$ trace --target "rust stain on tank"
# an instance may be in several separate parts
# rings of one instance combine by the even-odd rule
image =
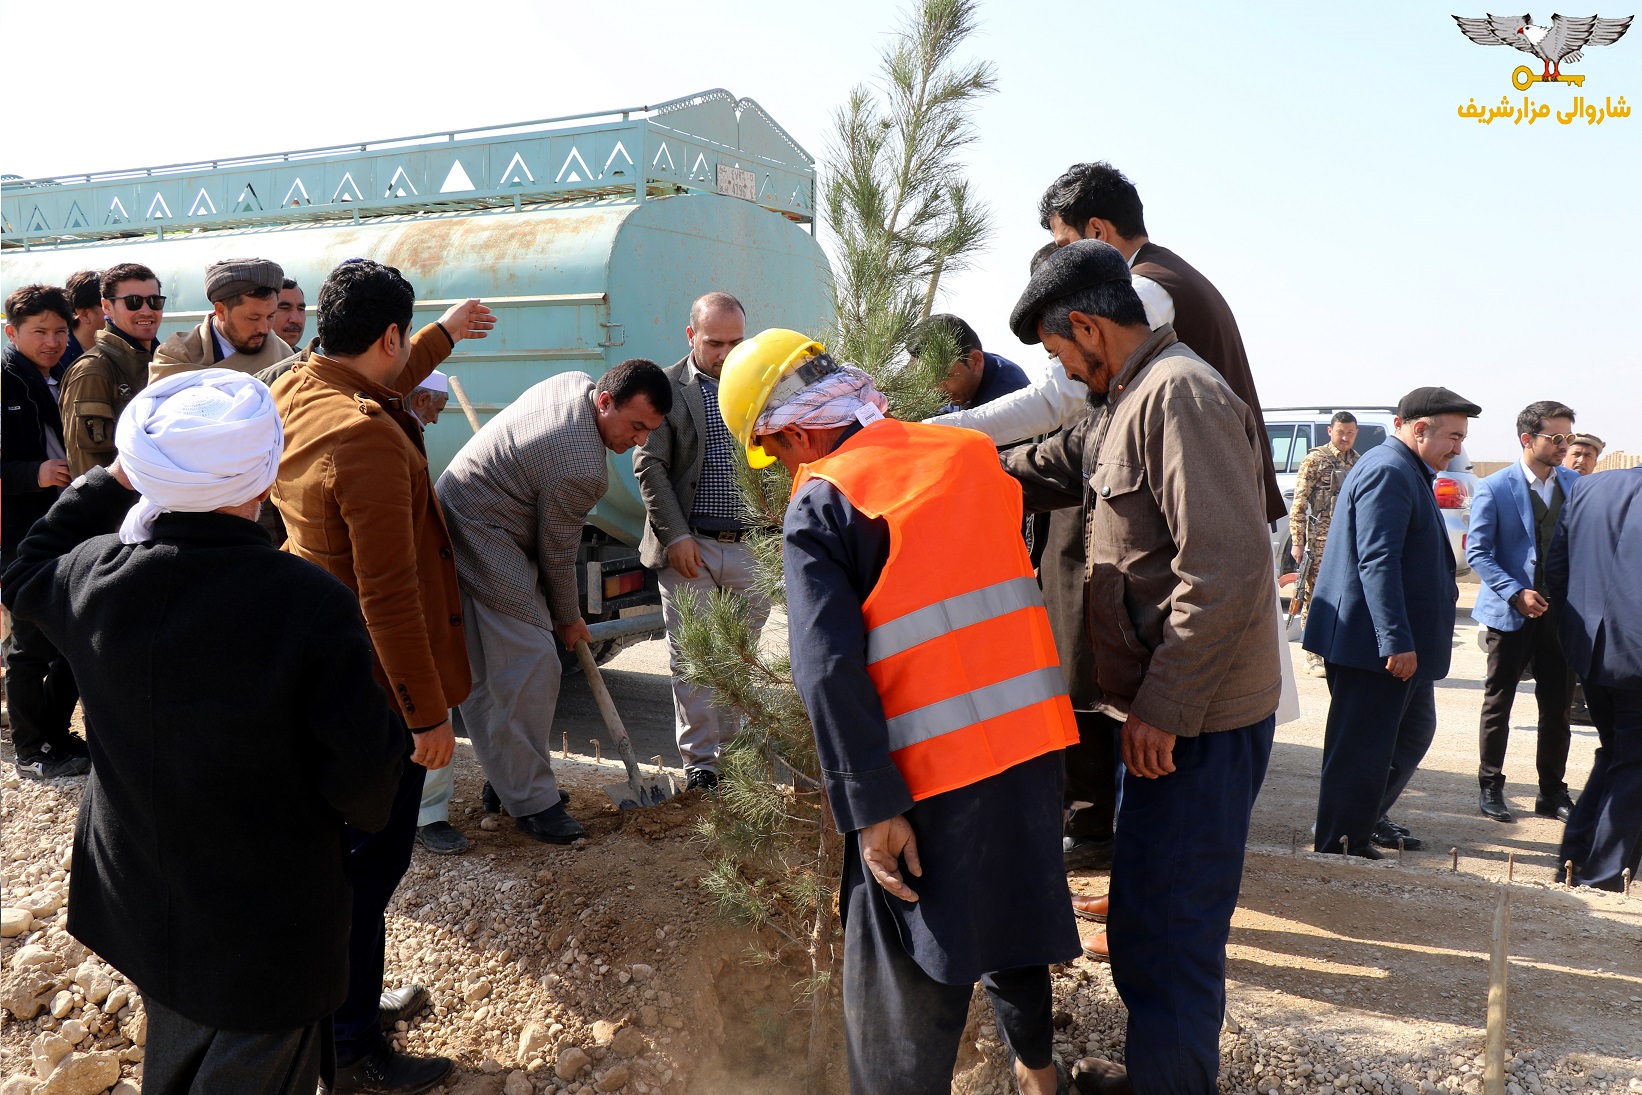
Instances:
[[[580,257],[602,238],[612,241],[624,210],[561,211],[427,219],[395,225],[386,238],[376,237],[375,260],[399,268],[413,284],[451,266],[478,265],[507,268],[529,263],[517,273],[539,273],[542,265],[552,265],[555,253]]]

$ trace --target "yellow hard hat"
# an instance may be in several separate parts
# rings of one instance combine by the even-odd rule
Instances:
[[[754,442],[754,427],[778,385],[807,362],[825,353],[823,345],[798,332],[776,328],[763,331],[737,345],[726,358],[718,385],[718,397],[721,414],[728,430],[744,448],[752,468],[764,468],[776,460]]]

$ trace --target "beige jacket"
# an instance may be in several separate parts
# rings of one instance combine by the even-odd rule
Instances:
[[[1104,712],[1121,721],[1129,714],[1182,737],[1254,725],[1276,711],[1281,687],[1269,529],[1266,523],[1259,448],[1267,442],[1252,413],[1217,373],[1179,340],[1166,324],[1130,357],[1088,419],[1043,443],[1002,453],[1003,466],[1021,482],[1029,510],[1088,504],[1086,610]]]
[[[211,317],[207,316],[201,323],[192,329],[174,334],[157,348],[147,374],[149,383],[178,372],[215,367],[232,369],[253,375],[291,356],[294,351],[270,331],[261,349],[254,353],[235,352],[224,358],[219,358],[219,348],[211,329]]]

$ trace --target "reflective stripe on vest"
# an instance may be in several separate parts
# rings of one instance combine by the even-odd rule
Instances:
[[[1058,665],[1040,669],[956,696],[888,719],[890,749],[896,750],[963,729],[1067,694],[1063,673]]]
[[[801,468],[794,481],[795,494],[812,476],[830,481],[863,517],[884,521],[890,532],[891,549],[875,587],[862,603],[868,673],[882,701],[890,755],[915,801],[974,783],[1076,742],[1078,735],[1046,611],[1020,531],[1022,509],[1020,487],[1000,468],[995,448],[977,432],[884,419],[857,432],[830,454]]]
[[[875,627],[867,635],[867,660],[870,665],[949,632],[1025,608],[1044,605],[1036,580],[1029,577],[1021,577],[946,599]]]

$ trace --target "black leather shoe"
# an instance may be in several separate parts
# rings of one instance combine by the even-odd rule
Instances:
[[[483,785],[481,795],[481,803],[483,812],[489,814],[501,813],[503,809],[499,796],[495,791],[490,781],[486,780]]]
[[[423,1009],[430,1001],[430,994],[424,986],[413,984],[382,992],[379,1002],[380,1022],[384,1029],[392,1029],[397,1022],[408,1019]]]
[[[1384,860],[1383,854],[1370,843],[1361,847],[1352,849],[1349,854],[1354,857],[1358,857],[1373,861]]]
[[[418,826],[416,833],[416,843],[433,854],[448,855],[460,854],[468,848],[469,842],[465,835],[447,821],[437,821],[424,826]]]
[[[25,757],[19,756],[16,761],[16,772],[24,778],[43,780],[81,776],[90,771],[91,763],[88,756],[68,753],[62,749],[53,749],[48,743],[41,746],[41,752]]]
[[[702,790],[710,794],[716,793],[721,779],[716,771],[703,768],[689,767],[686,771],[687,780],[686,791]]]
[[[419,1095],[437,1086],[448,1077],[453,1068],[453,1061],[442,1057],[416,1057],[395,1052],[384,1047],[347,1066],[338,1068],[330,1091],[336,1095]]]
[[[1111,868],[1113,849],[1113,840],[1109,838],[1102,840],[1069,836],[1063,836],[1063,865],[1066,870],[1102,870]]]
[[[1071,1075],[1071,1090],[1082,1095],[1132,1095],[1133,1091],[1125,1067],[1104,1059],[1091,1057],[1080,1060],[1073,1067]]]
[[[1404,850],[1419,850],[1424,843],[1405,828],[1392,822],[1383,816],[1376,824],[1371,834],[1371,843],[1379,847],[1394,850],[1398,847],[1398,840],[1402,842]]]
[[[1536,795],[1534,814],[1544,817],[1552,817],[1567,823],[1574,805],[1569,794],[1566,789],[1548,796],[1543,793]]]
[[[1513,823],[1515,819],[1505,803],[1502,790],[1498,788],[1483,788],[1480,794],[1479,801],[1480,811],[1486,816],[1498,822],[1505,823]]]
[[[583,827],[567,810],[562,803],[546,810],[515,819],[518,830],[542,842],[557,844],[569,844],[587,835]]]

